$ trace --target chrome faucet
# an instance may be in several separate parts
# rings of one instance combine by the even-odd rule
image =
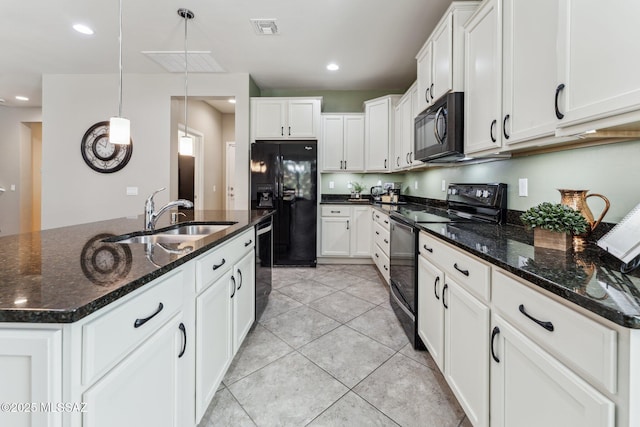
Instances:
[[[147,231],[154,231],[157,220],[163,213],[172,208],[179,207],[191,208],[195,205],[191,201],[184,199],[180,199],[170,202],[161,208],[156,212],[153,198],[157,193],[166,189],[165,187],[164,187],[153,192],[145,201],[145,207],[144,230]]]

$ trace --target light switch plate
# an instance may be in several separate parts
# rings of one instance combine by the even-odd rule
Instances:
[[[334,189],[335,187],[335,182],[333,181],[329,181],[329,189]]]
[[[138,187],[126,187],[126,195],[129,196],[137,196],[138,194]]]
[[[528,197],[528,179],[526,178],[521,178],[518,180],[519,188],[519,196],[522,197]]]
[[[416,189],[418,189],[418,181],[415,181],[414,184],[414,189],[418,190]]]
[[[447,181],[443,180],[441,182],[441,191],[444,192],[446,191],[446,182]]]

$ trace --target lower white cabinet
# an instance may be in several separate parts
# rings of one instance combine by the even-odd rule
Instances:
[[[390,286],[390,265],[389,261],[390,247],[390,221],[388,215],[376,209],[372,209],[372,228],[373,240],[371,254],[373,260],[380,273],[387,283]]]
[[[442,290],[444,283],[444,273],[428,261],[423,257],[419,255],[418,260],[418,333],[430,354],[433,359],[442,372],[444,369],[444,306],[442,300]]]
[[[125,426],[135,427],[145,425],[182,427],[183,423],[184,406],[183,399],[190,394],[181,386],[185,364],[181,359],[185,353],[187,343],[181,313],[171,319],[113,369],[82,394],[82,402],[86,402],[87,408],[82,421],[84,426],[101,427]]]
[[[472,424],[477,427],[489,425],[489,347],[490,309],[451,279],[445,276],[445,283],[442,290],[442,301],[445,308],[445,325],[444,376]]]
[[[62,392],[61,366],[62,362],[62,330],[57,330],[12,328],[0,330],[0,403],[15,403],[16,407],[9,407],[9,412],[3,409],[0,413],[0,425],[16,427],[42,427],[47,426],[58,427],[63,425],[61,413],[42,411],[39,405],[36,411],[18,411],[17,404],[36,403],[61,402]]]
[[[233,276],[236,287],[232,300],[233,300],[233,354],[236,354],[240,346],[246,337],[255,319],[255,255],[253,250],[245,255],[242,259],[238,261],[233,270]]]
[[[495,427],[522,426],[603,427],[613,427],[615,423],[615,404],[530,340],[499,315],[494,315],[491,343],[492,360],[491,375],[491,425]]]
[[[371,234],[372,221],[371,214],[371,206],[323,205],[321,209],[321,234],[320,251],[322,256],[345,257],[367,257],[371,256],[371,247],[372,243]]]

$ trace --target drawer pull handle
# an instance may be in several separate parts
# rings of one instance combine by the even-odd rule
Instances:
[[[252,244],[254,242],[250,239],[247,243],[246,241],[244,245],[246,247]]]
[[[226,263],[226,260],[223,258],[220,264],[214,265],[213,265],[212,269],[215,271],[216,270],[222,266]]]
[[[385,237],[384,242],[384,243],[388,244],[389,242]]]
[[[445,297],[445,292],[448,288],[448,284],[445,283],[445,284],[442,290],[442,302],[445,309],[448,309],[448,305],[446,304]]]
[[[331,213],[341,213],[341,211],[337,210],[331,210]]]
[[[242,273],[240,269],[237,270],[239,277],[239,284],[237,288],[239,291],[243,283],[243,278]]]
[[[440,300],[440,296],[439,296],[437,291],[439,282],[441,277],[437,276],[434,282],[434,292],[436,299]]]
[[[182,323],[180,323],[179,328],[183,335],[183,346],[181,352],[179,353],[178,358],[181,358],[184,354],[186,350],[187,342],[186,328],[184,324]]]
[[[230,297],[231,298],[233,298],[235,295],[237,287],[236,284],[235,277],[233,276],[231,276],[231,279],[233,287],[233,291]]]
[[[157,315],[163,310],[164,305],[160,302],[158,307],[156,311],[148,317],[146,318],[141,319],[139,318],[135,320],[134,324],[134,328],[138,328],[140,327]]]
[[[469,272],[468,270],[464,270],[460,269],[457,265],[457,263],[454,263],[454,268],[463,274],[468,277],[469,276]]]
[[[380,235],[380,234],[377,230],[376,233],[375,231],[376,235]]]
[[[426,246],[426,245],[427,244],[423,245],[423,248],[427,251],[431,253],[433,253],[433,249]]]
[[[376,252],[375,254],[376,258],[379,258],[379,256]]]
[[[385,225],[386,224],[389,224],[389,221],[388,220],[384,220]]]
[[[500,363],[499,359],[496,355],[494,349],[494,341],[496,337],[500,332],[500,331],[499,327],[495,326],[493,329],[491,336],[490,349],[491,347],[491,355],[493,359],[496,363]]]
[[[383,266],[386,271],[388,271],[389,270],[387,266],[385,265]]]
[[[555,104],[554,102],[556,118],[557,117],[560,121],[564,118],[564,114],[560,112],[558,103],[560,92],[565,88],[565,84],[561,84],[556,88],[555,97]]]
[[[552,323],[553,322],[545,321],[541,321],[533,317],[526,312],[523,304],[519,304],[519,311],[525,316],[548,331],[552,332],[554,331],[554,327]]]

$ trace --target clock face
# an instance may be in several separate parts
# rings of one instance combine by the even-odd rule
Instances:
[[[81,147],[82,156],[87,165],[95,171],[103,173],[113,173],[123,168],[129,161],[132,154],[133,143],[131,140],[129,145],[111,144],[108,139],[109,135],[109,121],[104,121],[95,124],[89,128],[82,138]]]

